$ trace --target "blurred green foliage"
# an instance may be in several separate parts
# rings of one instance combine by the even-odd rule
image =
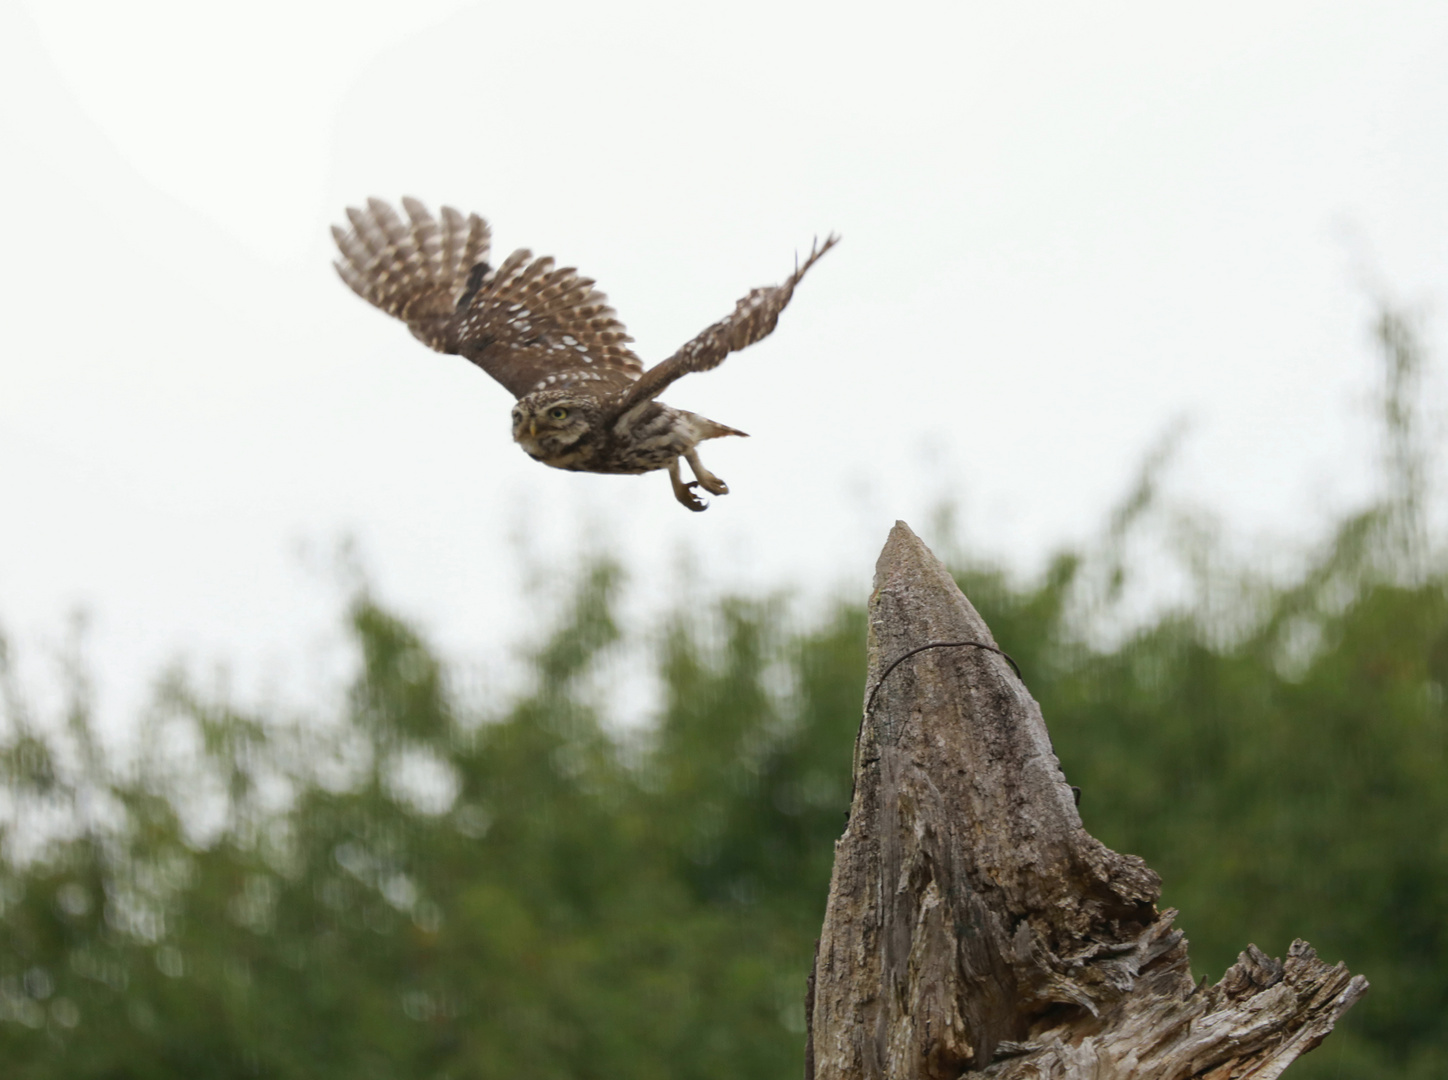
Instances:
[[[592,676],[627,641],[614,616],[622,574],[605,560],[582,569],[552,635],[531,654],[531,689],[488,716],[468,713],[429,644],[363,589],[348,613],[359,669],[335,716],[297,721],[248,715],[169,677],[130,757],[99,744],[79,666],[60,722],[30,716],[0,643],[4,712],[0,736],[0,1069],[8,1080],[249,1077],[658,1078],[792,1077],[802,1066],[804,986],[847,799],[865,662],[863,605],[850,602],[801,627],[780,599],[726,597],[639,632],[655,663],[662,699],[651,727],[623,731],[606,716]],[[1407,322],[1384,316],[1386,481],[1380,503],[1346,521],[1291,573],[1268,583],[1223,565],[1220,540],[1199,532],[1186,561],[1195,571],[1188,599],[1120,631],[1119,606],[1133,583],[1131,538],[1154,504],[1151,470],[1115,518],[1100,551],[1063,553],[1035,583],[959,558],[959,578],[1039,697],[1069,778],[1083,787],[1085,825],[1110,846],[1142,855],[1164,877],[1164,902],[1180,908],[1198,972],[1217,977],[1249,940],[1280,956],[1297,935],[1373,980],[1373,991],[1293,1076],[1448,1076],[1448,570],[1435,558],[1422,511],[1426,453],[1415,426],[1417,351]]]

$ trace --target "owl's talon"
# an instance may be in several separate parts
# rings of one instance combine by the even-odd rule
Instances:
[[[711,474],[707,474],[695,482],[713,495],[725,495],[729,493],[728,485],[720,478]]]
[[[694,494],[693,489],[699,486],[697,481],[685,483],[682,479],[677,459],[669,464],[668,469],[672,488],[677,500],[689,510],[699,512],[707,509],[708,503]]]
[[[683,486],[675,491],[679,501],[687,508],[697,513],[708,509],[708,502],[700,498],[692,490],[700,486],[698,480],[681,485]]]
[[[689,464],[697,479],[689,487],[700,486],[713,495],[725,495],[730,492],[727,483],[709,471],[700,463],[696,449],[692,448],[685,453],[684,458]]]

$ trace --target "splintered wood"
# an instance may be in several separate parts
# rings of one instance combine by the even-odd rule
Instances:
[[[808,1003],[807,1080],[953,1080],[965,1076],[1009,1080],[1088,1077],[1098,1080],[1270,1079],[1321,1041],[1368,986],[1366,979],[1320,961],[1306,942],[1294,942],[1285,961],[1272,960],[1251,945],[1216,986],[1192,985],[1185,937],[1172,927],[1175,911],[1157,911],[1160,879],[1140,858],[1112,852],[1085,831],[1036,702],[996,647],[988,628],[944,568],[907,526],[897,522],[878,561],[870,612],[868,702],[854,757],[855,791],[848,826],[840,839]],[[893,660],[930,645],[888,671]]]

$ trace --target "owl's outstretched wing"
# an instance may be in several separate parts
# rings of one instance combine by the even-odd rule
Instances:
[[[831,234],[822,245],[813,245],[809,256],[786,281],[777,286],[756,288],[739,301],[731,314],[711,325],[665,360],[644,372],[625,392],[611,412],[616,417],[656,397],[673,382],[687,374],[711,369],[719,365],[729,353],[741,350],[767,337],[775,328],[780,314],[791,300],[795,286],[820,257],[838,242],[839,237]]]
[[[626,345],[631,339],[600,291],[573,268],[555,269],[552,258],[535,258],[526,249],[517,250],[494,271],[487,263],[491,232],[483,218],[443,207],[440,225],[417,199],[404,198],[407,225],[385,201],[369,198],[366,210],[347,209],[352,229],[332,228],[342,257],[334,264],[345,282],[362,298],[405,322],[415,336],[437,351],[464,355],[519,398],[540,388],[580,382],[601,397],[620,393],[643,374],[642,362]]]
[[[351,231],[334,225],[332,233],[342,257],[333,263],[345,283],[363,299],[406,323],[415,337],[439,352],[456,352],[450,331],[460,298],[464,296],[474,267],[482,266],[485,274],[491,236],[487,222],[476,214],[465,217],[452,207],[441,208],[441,225],[420,201],[408,196],[401,201],[410,221],[405,225],[390,205],[380,199],[370,198],[365,209],[347,208]]]
[[[479,276],[458,306],[453,329],[457,351],[480,366],[519,398],[537,390],[569,384],[584,384],[595,396],[604,397],[623,391],[643,374],[642,363],[626,344],[633,340],[592,280],[579,275],[575,268],[555,268],[551,257],[534,259],[531,252],[522,248],[510,255],[495,272]]]

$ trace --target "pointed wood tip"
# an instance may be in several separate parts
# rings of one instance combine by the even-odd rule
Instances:
[[[874,587],[869,606],[871,679],[878,674],[880,664],[928,643],[944,641],[976,641],[993,647],[997,644],[985,622],[956,583],[949,570],[904,521],[896,521],[876,563]]]
[[[897,519],[876,562],[875,589],[881,588],[890,576],[913,570],[917,573],[934,569],[944,572],[944,566],[906,522]]]

